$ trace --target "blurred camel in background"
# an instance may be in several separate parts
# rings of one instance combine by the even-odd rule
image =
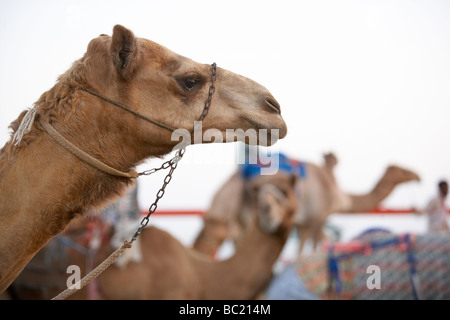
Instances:
[[[146,227],[138,239],[141,256],[138,262],[131,260],[122,266],[112,265],[98,277],[99,298],[106,299],[246,299],[255,299],[268,285],[273,275],[273,266],[280,254],[292,229],[292,218],[297,206],[294,190],[295,176],[279,173],[269,178],[262,176],[246,185],[244,192],[246,195],[243,207],[252,212],[253,219],[248,223],[248,231],[243,236],[233,256],[221,261],[212,261],[210,257],[185,246],[167,232],[154,227]],[[101,249],[98,257],[101,261],[115,249],[106,244]]]
[[[382,176],[371,190],[365,194],[353,194],[347,193],[341,190],[336,181],[333,171],[334,166],[337,164],[337,159],[333,154],[329,153],[324,156],[324,164],[320,167],[308,163],[308,171],[310,175],[300,182],[300,186],[297,193],[299,201],[299,210],[295,216],[295,222],[299,232],[300,242],[300,253],[303,249],[306,239],[312,239],[314,250],[323,237],[323,228],[329,215],[333,213],[356,213],[367,212],[372,210],[379,206],[382,201],[387,198],[398,185],[412,181],[420,181],[419,176],[414,172],[396,165],[392,165],[388,166]]]
[[[299,251],[302,252],[306,239],[312,239],[314,249],[323,236],[323,227],[329,215],[333,213],[348,213],[365,212],[375,208],[400,184],[412,181],[420,181],[419,176],[413,172],[395,165],[388,166],[383,175],[369,193],[359,195],[346,193],[340,189],[336,181],[333,170],[338,162],[336,156],[332,153],[324,154],[324,162],[321,166],[308,162],[301,162],[290,160],[295,167],[300,168],[299,173],[304,176],[298,179],[296,186],[296,193],[298,204],[298,209],[294,216],[294,222],[299,234]],[[194,243],[194,248],[202,252],[213,255],[225,239],[230,238],[236,240],[240,236],[247,220],[245,211],[242,207],[244,196],[243,191],[247,182],[241,171],[237,170],[219,189],[214,196],[211,205],[205,213],[203,217],[204,226]]]
[[[244,235],[233,256],[223,261],[211,261],[210,257],[185,246],[172,235],[156,227],[146,227],[133,245],[116,263],[108,268],[84,288],[74,293],[69,299],[254,299],[266,289],[272,278],[273,267],[281,252],[292,230],[294,213],[298,207],[294,189],[296,181],[296,176],[281,172],[269,177],[261,176],[246,185],[243,207],[253,212],[248,231]],[[93,258],[99,263],[114,250],[116,241],[119,246],[126,239],[130,239],[140,221],[139,215],[130,220],[129,207],[115,210],[116,203],[130,203],[127,199],[121,198],[102,212],[102,220],[77,219],[72,221],[64,235],[66,239],[55,238],[35,256],[9,288],[10,297],[14,299],[50,299],[65,289],[67,276],[66,269],[69,264],[80,266],[83,275],[94,267]],[[91,250],[92,242],[101,247],[96,250]],[[90,227],[91,223],[95,223],[95,237]],[[136,198],[136,193],[128,193],[129,197]],[[131,226],[130,230],[123,230],[127,226]],[[114,225],[106,222],[114,220]]]

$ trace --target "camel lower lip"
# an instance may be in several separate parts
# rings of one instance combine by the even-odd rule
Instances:
[[[269,128],[268,126],[256,121],[253,119],[249,118],[245,118],[245,119],[251,126],[252,127],[257,130],[266,130],[265,135],[266,133],[266,138],[267,142],[272,142],[268,144],[271,144],[276,142],[276,141],[285,137],[287,133],[287,128],[283,127],[279,128]],[[276,130],[279,132],[277,133],[273,132],[272,130]],[[258,133],[258,137],[260,137],[259,135]],[[273,139],[274,141],[271,140]]]

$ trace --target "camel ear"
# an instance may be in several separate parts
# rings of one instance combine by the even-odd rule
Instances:
[[[135,37],[133,33],[128,29],[120,25],[116,25],[113,29],[113,33],[111,45],[110,49],[113,61],[114,64],[118,72],[123,78],[127,78],[133,73],[134,69],[137,64],[137,42]]]

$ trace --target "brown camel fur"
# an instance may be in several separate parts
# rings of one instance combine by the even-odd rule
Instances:
[[[294,223],[299,232],[299,238],[300,244],[299,249],[301,253],[307,239],[312,239],[314,249],[323,237],[323,227],[329,215],[333,213],[348,213],[365,212],[373,209],[392,192],[397,185],[411,181],[419,181],[418,175],[412,171],[396,166],[389,166],[379,181],[369,193],[362,195],[349,194],[342,191],[339,187],[334,176],[333,169],[337,163],[337,158],[330,152],[324,155],[324,164],[319,166],[310,162],[304,163],[306,174],[305,178],[299,179],[296,186],[298,209],[294,217]],[[221,244],[227,238],[236,239],[246,221],[241,217],[246,215],[241,208],[242,198],[242,191],[245,186],[245,182],[238,172],[235,172],[216,193],[211,206],[204,215],[204,226],[194,243],[194,248],[202,252],[213,255]],[[226,216],[223,212],[229,212]]]
[[[180,141],[171,139],[171,133],[80,89],[84,87],[129,107],[147,117],[175,128],[192,129],[194,122],[202,113],[210,86],[211,66],[197,63],[146,39],[135,37],[131,31],[117,24],[114,28],[112,37],[103,35],[91,41],[83,58],[75,62],[69,70],[59,77],[53,88],[43,94],[35,104],[36,116],[29,132],[25,132],[21,141],[11,139],[0,151],[0,293],[6,289],[36,252],[54,236],[63,230],[72,218],[94,207],[102,206],[115,197],[120,195],[131,180],[127,178],[108,175],[81,161],[55,141],[43,128],[42,123],[51,123],[60,134],[90,155],[116,169],[124,171],[129,170],[148,158],[162,156],[171,152]],[[226,137],[226,129],[277,129],[279,138],[283,138],[287,132],[286,125],[280,114],[279,106],[268,90],[251,80],[217,67],[217,80],[210,110],[202,124],[202,131],[215,128]],[[24,111],[10,127],[16,133],[23,118],[30,120]]]
[[[292,225],[292,216],[296,209],[296,203],[294,191],[295,177],[282,172],[269,178],[262,176],[246,186],[246,200],[244,206],[253,211],[253,220],[233,256],[223,261],[213,261],[207,256],[183,245],[170,234],[155,227],[145,228],[139,238],[142,257],[141,262],[131,261],[123,267],[112,265],[98,277],[99,289],[101,295],[109,299],[253,299],[262,292],[271,280],[273,266],[279,256],[290,233]],[[105,257],[113,251],[108,245],[103,248]],[[104,256],[100,255],[98,259],[102,260]]]
[[[242,226],[238,221],[240,212],[245,198],[245,187],[244,182],[239,173],[235,172],[221,187],[218,192],[216,192],[208,209],[203,216],[203,227],[197,236],[193,245],[196,250],[208,254],[212,256],[225,240],[229,238],[235,239],[240,235]],[[227,212],[230,214],[223,214]]]

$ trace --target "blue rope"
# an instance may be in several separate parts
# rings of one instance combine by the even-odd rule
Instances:
[[[337,258],[334,254],[334,247],[332,244],[329,249],[328,263],[328,268],[330,279],[330,286],[333,280],[335,284],[335,290],[337,294],[340,294],[342,290],[342,283],[339,274],[339,268],[338,264],[340,259],[341,260],[342,256],[338,257]]]
[[[405,237],[405,241],[407,245],[407,256],[408,262],[410,266],[410,280],[412,288],[413,296],[415,300],[419,300],[418,286],[418,282],[416,270],[416,260],[414,255],[410,237],[410,234],[406,234]]]

